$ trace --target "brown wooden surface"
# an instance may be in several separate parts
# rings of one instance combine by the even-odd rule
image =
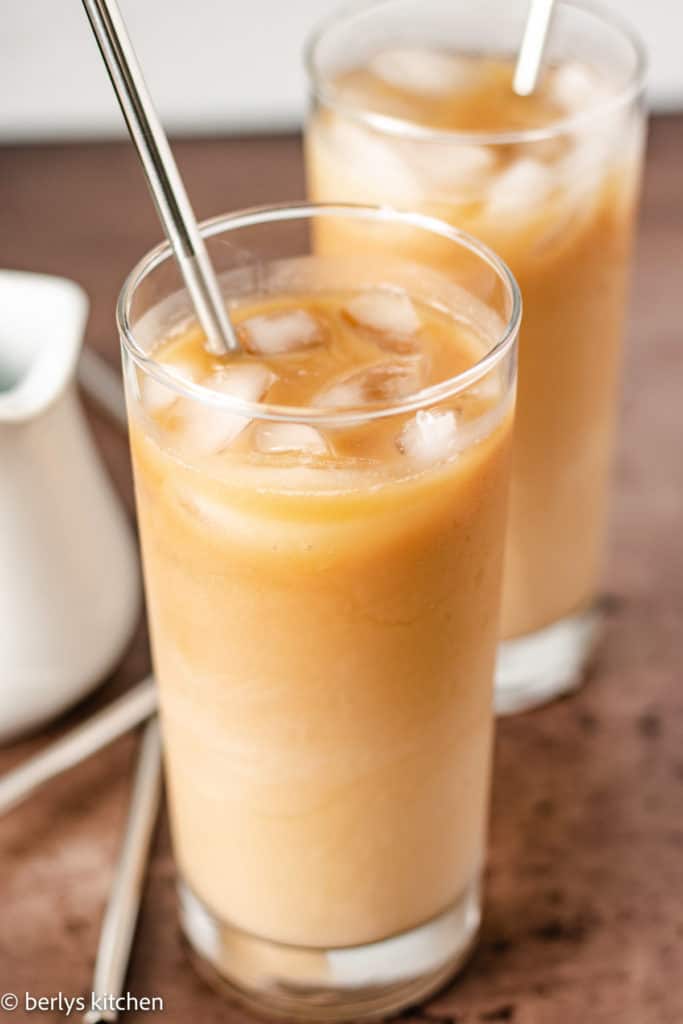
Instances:
[[[608,583],[610,596],[607,634],[588,683],[580,694],[549,708],[502,722],[498,734],[486,914],[480,949],[459,981],[411,1017],[465,1024],[496,1021],[517,1024],[681,1024],[683,1020],[683,665],[683,345],[680,310],[683,292],[683,116],[656,120],[652,129],[629,339]],[[89,991],[101,916],[126,809],[136,741],[130,736],[45,789],[0,822],[0,992],[79,995]],[[93,301],[87,342],[118,364],[112,306],[126,271],[159,236],[157,221],[133,156],[127,144],[0,148],[0,265],[66,275],[82,283]],[[175,915],[172,860],[165,820],[158,831],[128,986],[132,994],[160,995],[168,1024],[242,1022],[244,1014],[224,1004],[196,977],[184,954]],[[291,137],[178,143],[177,152],[199,215],[304,195],[299,142]],[[97,696],[51,730],[51,737],[138,679],[149,665],[142,627],[123,665]],[[111,470],[132,512],[126,441],[94,414],[90,419]],[[46,743],[46,736],[0,751],[1,773]],[[58,1021],[61,1013],[0,1013],[0,1021]],[[125,1018],[137,1022],[154,1017],[142,1013]]]

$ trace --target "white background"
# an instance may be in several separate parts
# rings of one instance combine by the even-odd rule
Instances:
[[[301,67],[302,45],[312,25],[339,6],[339,0],[121,0],[121,5],[150,86],[167,126],[176,133],[191,134],[278,129],[298,125],[305,107],[305,82]],[[123,125],[79,0],[0,0],[0,138],[7,140],[121,135]],[[650,99],[658,109],[683,109],[683,2],[676,0],[612,0],[612,6],[631,20],[645,38],[652,59]]]

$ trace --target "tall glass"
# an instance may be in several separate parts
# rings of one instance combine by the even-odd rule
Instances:
[[[397,400],[375,396],[365,405],[255,403],[178,376],[160,356],[160,341],[184,338],[193,325],[188,299],[167,246],[156,248],[131,272],[118,308],[155,675],[158,681],[169,799],[183,927],[201,971],[247,1004],[268,1014],[320,1019],[361,1019],[398,1009],[434,989],[459,966],[477,935],[489,785],[493,687],[520,298],[507,267],[485,247],[447,225],[425,217],[360,207],[295,206],[244,212],[207,222],[202,228],[227,301],[235,312],[249,303],[294,303],[330,293],[407,296],[449,325],[449,343],[467,335],[474,355],[460,373]],[[400,246],[439,241],[459,269],[447,276],[384,250],[388,235]],[[379,364],[400,374],[414,366],[415,353],[378,351]],[[238,439],[213,452],[204,444],[237,424]],[[238,355],[251,374],[259,357]],[[355,239],[357,258],[348,261],[345,245]],[[187,447],[184,423],[200,448]]]
[[[313,39],[307,55],[313,98],[306,148],[310,198],[381,203],[435,215],[482,238],[506,259],[519,282],[526,308],[520,344],[520,376],[503,594],[502,633],[495,702],[502,713],[537,705],[577,685],[594,646],[617,398],[619,355],[645,126],[642,101],[644,62],[639,42],[614,16],[573,0],[558,0],[545,61],[553,77],[547,105],[534,120],[534,100],[514,98],[510,84],[511,70],[528,8],[528,0],[480,0],[386,0],[359,7],[329,22]],[[448,255],[420,244],[419,257],[448,271]],[[467,125],[467,131],[447,127],[454,122]]]

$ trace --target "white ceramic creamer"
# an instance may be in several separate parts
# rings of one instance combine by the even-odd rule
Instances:
[[[91,691],[113,668],[130,638],[138,617],[141,597],[137,553],[130,526],[98,456],[79,403],[74,380],[88,308],[86,294],[74,283],[60,278],[0,270],[0,743],[40,726]]]

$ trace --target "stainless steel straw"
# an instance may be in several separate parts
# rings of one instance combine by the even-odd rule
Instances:
[[[151,842],[158,813],[161,790],[161,746],[158,722],[155,716],[147,725],[142,738],[125,833],[102,925],[92,986],[93,1001],[83,1018],[86,1024],[116,1020],[119,1014],[112,1002],[123,995],[130,954],[136,925]],[[103,1009],[98,1008],[98,1001],[105,1004]]]
[[[240,346],[224,306],[217,280],[196,221],[189,199],[162,126],[153,104],[116,0],[83,0],[83,4],[107,69],[131,137],[140,158],[163,227],[173,250],[200,323],[205,333],[210,350],[218,354],[238,351]]]
[[[152,678],[148,677],[120,698],[35,756],[0,778],[0,815],[19,804],[35,790],[59,774],[73,767],[142,722],[155,712],[157,704],[156,691]]]
[[[530,0],[530,4],[522,42],[519,52],[513,80],[513,91],[521,96],[531,95],[536,87],[552,17],[554,6],[554,0]]]

